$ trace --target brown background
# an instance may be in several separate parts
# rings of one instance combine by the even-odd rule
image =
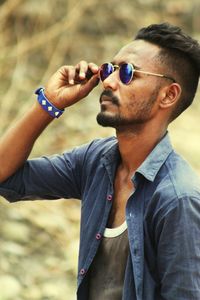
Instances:
[[[2,135],[8,126],[26,112],[35,100],[34,91],[37,87],[45,83],[51,74],[62,64],[75,64],[82,59],[95,62],[100,64],[111,59],[121,46],[130,41],[139,28],[152,23],[167,21],[180,26],[188,33],[200,41],[200,0],[193,1],[183,0],[176,1],[148,0],[52,0],[8,0],[0,2],[0,111],[0,131]],[[78,200],[42,201],[37,201],[33,203],[19,203],[11,205],[1,198],[0,203],[0,300],[75,300],[75,294],[79,225],[79,204]],[[62,152],[66,149],[88,141],[96,137],[106,136],[114,133],[112,129],[103,129],[96,125],[95,117],[99,108],[98,99],[101,88],[97,87],[85,100],[68,109],[65,115],[51,125],[36,143],[32,156]],[[200,109],[200,97],[197,93],[195,104],[170,126],[172,141],[176,149],[188,159],[198,173],[200,170],[200,127],[199,123]]]

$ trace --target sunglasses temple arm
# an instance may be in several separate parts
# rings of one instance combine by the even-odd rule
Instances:
[[[174,82],[176,81],[171,77],[164,75],[161,74],[148,72],[139,70],[134,70],[134,72],[143,73],[143,74],[155,76],[169,79],[173,81]]]
[[[159,77],[167,77],[165,76],[160,74],[148,72],[139,70],[134,70],[135,74],[136,72],[141,73],[148,75],[151,75]]]

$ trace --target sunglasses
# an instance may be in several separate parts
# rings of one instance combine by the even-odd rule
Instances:
[[[130,63],[124,63],[119,66],[118,65],[114,65],[111,63],[105,63],[101,65],[100,70],[100,78],[102,82],[116,70],[119,69],[119,77],[122,83],[128,85],[132,80],[135,72],[136,73],[140,73],[144,74],[149,75],[160,77],[172,80],[174,82],[176,81],[171,77],[165,75],[154,73],[143,71],[135,69],[134,65]]]

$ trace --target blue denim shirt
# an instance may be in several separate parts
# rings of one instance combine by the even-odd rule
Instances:
[[[132,179],[136,188],[128,200],[126,208],[126,219],[128,227],[128,233],[130,248],[130,255],[127,262],[124,285],[123,300],[200,300],[200,184],[199,180],[190,167],[180,156],[173,151],[167,134],[157,145],[138,169]],[[10,201],[30,199],[44,199],[77,198],[82,199],[81,206],[81,223],[78,286],[77,298],[81,300],[87,300],[87,278],[88,270],[100,244],[102,234],[106,226],[114,197],[114,189],[113,184],[116,170],[120,157],[116,137],[96,140],[64,154],[30,160],[15,174],[6,181],[0,185],[0,194]]]

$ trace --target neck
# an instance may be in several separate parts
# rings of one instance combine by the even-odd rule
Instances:
[[[126,172],[130,174],[135,172],[137,168],[138,168],[153,149],[156,145],[159,142],[166,132],[166,128],[160,129],[158,131],[158,126],[153,128],[148,128],[140,130],[122,129],[116,129],[116,133],[118,141],[121,158],[121,168],[125,170]]]

